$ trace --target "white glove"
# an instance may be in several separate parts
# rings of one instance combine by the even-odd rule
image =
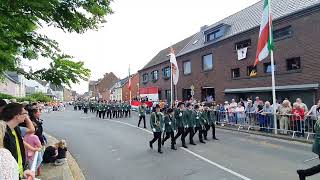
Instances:
[[[179,115],[181,118],[182,114],[181,111]]]
[[[190,126],[186,125],[186,129],[187,128]]]
[[[151,129],[154,131],[152,132],[156,132],[156,129],[155,128]]]
[[[199,117],[196,117],[196,119],[199,119]]]
[[[142,114],[139,114],[139,118],[141,115]]]
[[[169,125],[171,125],[171,122],[169,122]]]

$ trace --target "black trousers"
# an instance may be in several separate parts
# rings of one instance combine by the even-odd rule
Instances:
[[[113,119],[112,118],[112,112],[113,111],[109,110],[107,112],[107,118]]]
[[[304,177],[312,176],[316,174],[320,173],[320,164],[318,165],[305,170],[302,170],[302,174],[300,174],[304,176],[299,178],[301,179],[299,180],[305,180],[306,178]]]
[[[128,110],[129,117],[131,117],[131,110]]]
[[[183,145],[185,145],[185,133],[186,135],[185,130],[183,127],[178,127],[178,132],[174,138],[174,142],[176,143],[177,137],[178,139],[180,135],[181,137],[182,146]]]
[[[205,125],[206,131],[204,133],[204,138],[207,139],[207,135],[209,130],[210,130],[210,126],[212,129],[212,138],[215,139],[216,138],[215,129],[215,125],[213,122],[211,126],[208,124]]]
[[[96,112],[96,118],[99,114],[99,111],[97,109]]]
[[[114,110],[113,113],[113,118],[118,118],[118,115],[116,110]]]
[[[164,134],[166,134],[163,140],[163,143],[171,137],[171,146],[173,146],[175,144],[174,139],[174,133],[172,130],[171,132],[167,132]]]
[[[203,141],[203,133],[206,131],[201,128],[203,127],[196,127],[195,129],[194,136],[198,131],[199,133],[198,132],[199,141]]]
[[[156,141],[158,140],[158,151],[162,150],[161,149],[161,132],[153,132],[154,136],[154,138],[149,142],[152,144]]]
[[[128,110],[126,110],[125,113],[125,118],[129,117],[128,116]]]
[[[74,106],[74,110],[77,110],[77,106]]]
[[[85,114],[89,113],[88,112],[88,108],[85,108],[83,109]]]
[[[102,111],[102,117],[104,120],[106,113],[106,111]]]
[[[102,115],[103,111],[99,111],[99,118],[102,118]]]
[[[138,127],[140,127],[141,120],[143,119],[144,127],[145,129],[146,127],[146,123],[145,116],[144,115],[140,115],[139,118]]]
[[[195,133],[194,128],[192,127],[188,127],[188,128],[185,134],[185,138],[189,133],[189,140],[190,144],[194,143],[193,138],[193,137]]]
[[[122,110],[118,110],[118,118],[122,118]]]

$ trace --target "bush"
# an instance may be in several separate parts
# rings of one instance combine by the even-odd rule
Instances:
[[[0,99],[14,99],[15,97],[7,94],[1,93],[0,94]]]
[[[17,101],[20,102],[25,102],[26,101],[30,103],[37,102],[37,100],[31,97],[27,96],[28,97],[17,98]]]
[[[52,98],[42,93],[36,93],[32,94],[26,97],[28,98],[35,99],[37,101],[44,102],[48,102],[52,101]]]

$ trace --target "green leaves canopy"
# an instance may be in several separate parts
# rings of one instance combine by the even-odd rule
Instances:
[[[33,79],[37,78],[51,82],[57,85],[75,83],[79,82],[80,79],[86,80],[90,75],[90,70],[84,67],[83,62],[74,62],[72,57],[62,53],[57,42],[44,35],[37,33],[36,30],[44,24],[59,28],[66,32],[70,32],[83,33],[91,29],[95,30],[99,28],[99,25],[105,22],[105,16],[112,13],[110,6],[110,0],[1,0],[0,5],[0,77],[6,71],[16,71],[24,75],[29,79]],[[39,57],[52,59],[49,69],[43,69],[33,72],[26,72],[20,68],[21,58],[31,60],[38,59]]]

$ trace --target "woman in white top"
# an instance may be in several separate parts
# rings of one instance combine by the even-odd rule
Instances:
[[[0,120],[0,179],[3,180],[19,180],[19,174],[18,165],[16,161],[12,155],[11,155],[10,151],[4,148],[3,145],[3,141],[6,129],[6,124],[5,122]],[[29,176],[33,177],[32,179],[34,178],[34,174],[32,171],[28,170],[27,169],[24,173],[26,177]]]

